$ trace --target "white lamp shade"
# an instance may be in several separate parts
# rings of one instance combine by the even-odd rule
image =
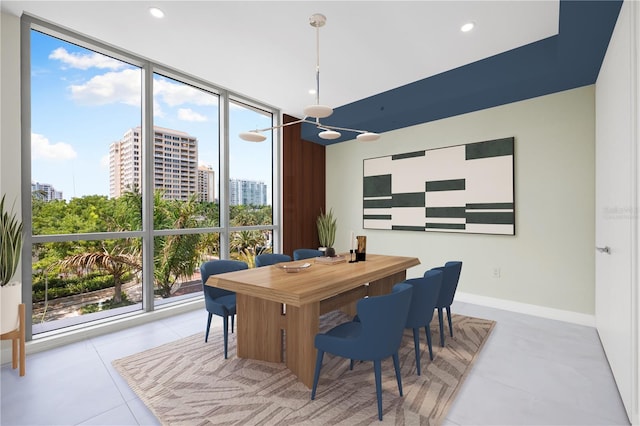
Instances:
[[[255,132],[250,132],[243,132],[239,134],[239,137],[243,140],[251,142],[262,142],[266,140],[266,136],[261,133]]]
[[[302,110],[305,116],[316,118],[324,118],[328,117],[333,113],[333,109],[331,107],[324,105],[315,104],[307,106]]]
[[[364,142],[374,141],[379,139],[380,135],[376,133],[370,132],[365,132],[358,135],[357,135],[356,139],[359,141]]]
[[[318,136],[323,139],[328,140],[333,140],[338,138],[342,135],[339,132],[331,130],[326,130],[319,133]]]

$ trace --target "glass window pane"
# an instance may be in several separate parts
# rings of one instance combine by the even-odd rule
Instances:
[[[142,73],[141,68],[36,31],[31,31],[31,197],[34,202],[33,217],[33,235],[63,234],[120,230],[140,230],[140,212],[128,223],[115,223],[111,220],[117,207],[107,199],[115,195],[113,188],[114,183],[124,178],[125,174],[113,174],[120,163],[120,146],[118,142],[131,126],[139,126],[141,122],[141,103]],[[126,172],[137,177],[140,173],[140,148],[134,145],[129,148],[134,161],[126,165]],[[139,143],[139,134],[130,136]],[[76,199],[81,199],[73,206],[69,205]],[[96,209],[83,209],[90,205]],[[44,203],[57,204],[48,207]]]
[[[170,301],[202,296],[202,285],[199,268],[204,261],[218,258],[220,236],[219,233],[197,233],[195,234],[188,234],[164,236],[155,236],[154,241],[154,278],[155,306],[161,305]]]
[[[142,309],[142,280],[141,265],[142,257],[141,240],[136,238],[108,240],[92,240],[42,243],[32,245],[32,270],[33,334],[39,333],[137,310]]]
[[[255,267],[255,256],[264,253],[273,253],[273,231],[265,229],[261,230],[252,230],[232,232],[230,242],[230,258],[234,260],[240,260],[246,262],[250,268]]]
[[[161,214],[156,216],[155,229],[169,229],[215,227],[219,225],[217,180],[219,175],[219,96],[167,77],[154,73],[154,124],[153,175],[156,198],[168,201],[192,202],[189,207],[191,214],[188,223],[178,223],[176,217],[169,217]]]
[[[273,201],[273,143],[271,131],[265,132],[266,140],[258,143],[244,141],[239,138],[239,133],[255,129],[267,128],[272,126],[272,114],[235,102],[230,102],[229,119],[229,174],[230,178],[229,189],[230,221],[232,226],[258,225],[269,225],[273,223],[272,209]],[[233,208],[237,206],[245,207],[241,209]]]

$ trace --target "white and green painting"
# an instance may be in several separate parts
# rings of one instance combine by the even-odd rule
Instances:
[[[515,235],[514,162],[514,138],[510,137],[443,148],[419,151],[364,160],[363,201],[363,225],[365,229],[378,229]]]

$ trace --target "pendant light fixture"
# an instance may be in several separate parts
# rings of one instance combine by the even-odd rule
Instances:
[[[320,119],[328,117],[333,113],[333,109],[329,106],[320,104],[320,65],[319,42],[319,29],[326,24],[326,18],[323,14],[315,13],[309,19],[310,25],[316,29],[316,92],[316,103],[307,106],[303,109],[304,117],[305,118],[277,126],[240,133],[239,136],[243,140],[251,142],[261,142],[267,139],[263,132],[264,132],[291,125],[301,123],[309,123],[315,125],[320,131],[318,135],[321,139],[330,140],[341,138],[341,131],[357,133],[356,139],[363,142],[379,140],[380,135],[376,133],[360,130],[321,124]]]

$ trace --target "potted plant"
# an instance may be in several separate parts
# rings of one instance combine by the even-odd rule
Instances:
[[[321,212],[317,219],[317,226],[320,245],[325,249],[325,256],[335,257],[335,250],[333,246],[335,239],[337,225],[331,209],[327,214]]]
[[[4,334],[18,328],[18,308],[22,299],[22,286],[20,281],[12,281],[18,267],[20,259],[22,247],[22,235],[23,225],[21,220],[14,214],[13,209],[9,210],[5,209],[5,195],[0,201],[0,307],[2,311],[0,327],[0,334]]]

